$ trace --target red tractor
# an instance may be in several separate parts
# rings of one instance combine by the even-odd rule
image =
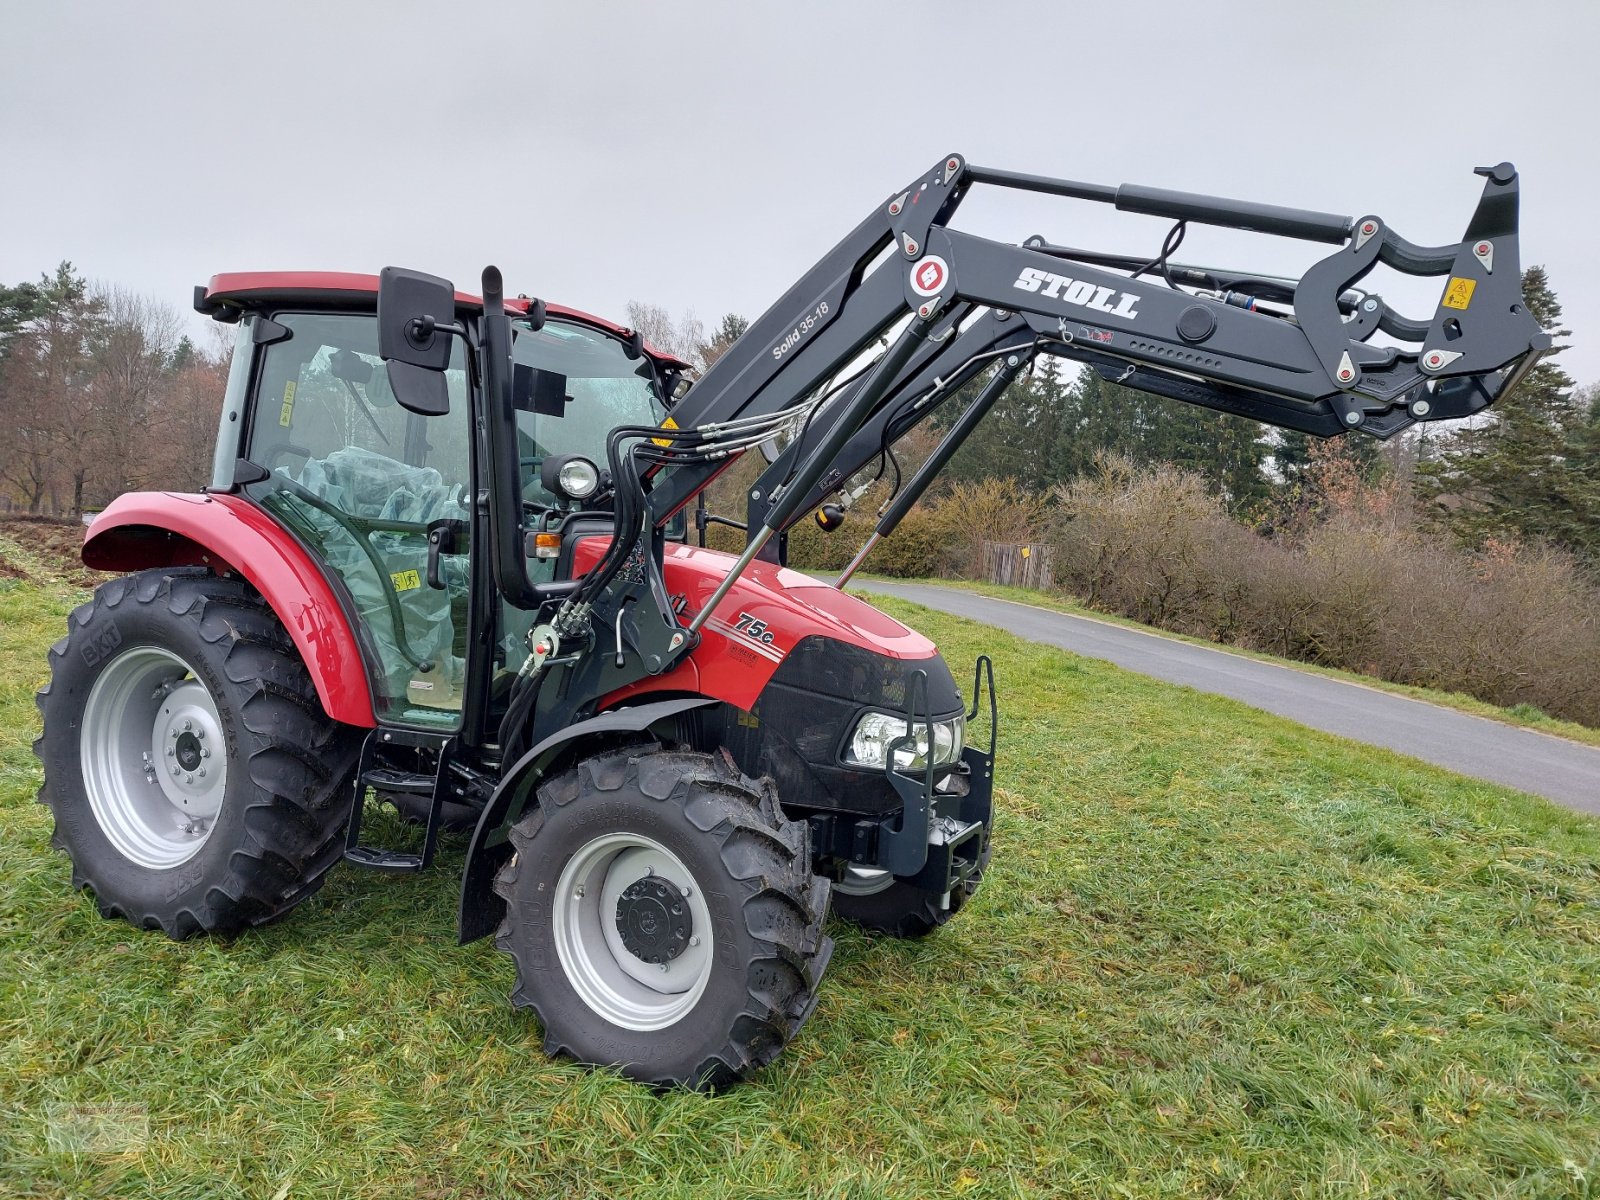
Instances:
[[[548,1050],[659,1085],[727,1085],[773,1058],[808,1018],[830,953],[828,911],[893,937],[925,936],[963,908],[989,868],[996,717],[992,672],[980,658],[966,699],[933,643],[842,590],[786,568],[786,530],[811,515],[833,529],[909,427],[964,403],[928,464],[898,485],[851,570],[897,522],[1004,390],[1039,353],[1077,358],[1121,383],[1326,437],[1356,429],[1385,438],[1414,421],[1472,414],[1502,395],[1550,343],[1520,305],[1515,171],[1487,167],[1484,197],[1461,244],[1415,246],[1379,221],[1134,187],[1111,188],[977,168],[952,155],[884,201],[700,378],[626,328],[533,299],[507,300],[491,267],[479,298],[420,273],[222,275],[195,291],[198,309],[239,329],[209,486],[201,494],[130,493],[95,519],[82,552],[88,566],[127,574],[99,587],[52,652],[39,751],[58,844],[104,913],[177,938],[229,933],[279,917],[316,890],[337,862],[393,873],[428,868],[442,829],[469,829],[458,919],[463,942],[494,932],[518,968],[513,1002],[536,1010]],[[1179,222],[1153,262],[1029,241],[1010,246],[950,230],[949,217],[975,183],[1087,198]],[[1248,228],[1337,246],[1300,281],[1173,264],[1169,255],[1188,220]],[[1358,285],[1376,264],[1450,279],[1430,320],[1410,321]],[[751,448],[768,458],[741,521],[705,512],[706,485]],[[374,797],[421,824],[420,852],[363,843],[363,816]],[[703,548],[714,521],[746,531],[738,557]]]

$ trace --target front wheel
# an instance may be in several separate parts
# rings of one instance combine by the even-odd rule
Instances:
[[[829,882],[811,874],[808,827],[784,820],[769,786],[745,778],[724,755],[670,752],[648,744],[587,759],[540,787],[538,808],[512,828],[513,854],[494,884],[508,908],[496,941],[517,963],[516,1006],[532,1008],[543,1026],[545,1051],[587,1064],[616,1067],[631,1078],[655,1085],[699,1088],[730,1085],[776,1057],[809,1015],[833,944],[822,932]]]

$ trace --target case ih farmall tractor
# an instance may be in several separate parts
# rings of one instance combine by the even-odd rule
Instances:
[[[810,1014],[832,945],[823,928],[829,912],[894,937],[924,936],[964,908],[989,866],[996,728],[993,674],[980,658],[966,699],[933,643],[832,585],[787,569],[785,531],[811,515],[830,528],[908,428],[964,404],[929,461],[886,504],[847,576],[894,526],[1010,383],[1040,353],[1080,360],[1122,384],[1307,433],[1392,435],[1415,421],[1469,416],[1499,398],[1550,344],[1521,305],[1515,170],[1486,167],[1483,197],[1459,245],[1416,246],[1381,221],[1129,186],[1114,188],[978,168],[953,155],[888,197],[690,387],[685,364],[613,324],[536,300],[504,298],[498,271],[484,271],[481,298],[419,273],[222,275],[196,291],[197,308],[239,328],[209,486],[202,494],[129,493],[94,520],[82,553],[89,567],[128,573],[99,587],[52,652],[39,751],[58,844],[104,913],[174,937],[232,932],[279,917],[314,892],[338,862],[397,874],[429,867],[442,828],[470,828],[458,912],[462,942],[493,933],[516,962],[515,1004],[535,1009],[549,1050],[659,1085],[727,1085],[775,1057]],[[948,227],[964,194],[980,183],[1095,201],[1177,222],[1156,259],[983,239]],[[1186,221],[1228,226],[1333,245],[1299,281],[1171,263]],[[1377,264],[1445,280],[1435,313],[1411,321],[1359,284]],[[768,457],[741,522],[705,513],[703,490],[732,460],[757,447]],[[363,811],[374,796],[423,825],[418,853],[363,842]],[[740,556],[703,548],[710,521],[745,529]]]

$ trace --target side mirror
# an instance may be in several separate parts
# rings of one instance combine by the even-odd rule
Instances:
[[[386,361],[389,384],[398,403],[406,410],[426,416],[443,415],[449,411],[449,393],[444,373],[451,357],[451,339],[455,324],[455,292],[448,280],[403,268],[385,267],[380,274],[377,311],[380,356]]]

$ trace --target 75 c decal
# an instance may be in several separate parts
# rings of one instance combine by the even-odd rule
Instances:
[[[781,663],[786,654],[774,645],[774,634],[765,621],[758,620],[751,613],[740,611],[733,623],[713,616],[707,622],[707,626],[727,638],[736,652],[753,654],[765,658],[774,663]]]
[[[767,627],[765,622],[756,619],[750,614],[741,611],[733,625],[734,629],[755,641],[768,645],[773,644],[774,635]]]

